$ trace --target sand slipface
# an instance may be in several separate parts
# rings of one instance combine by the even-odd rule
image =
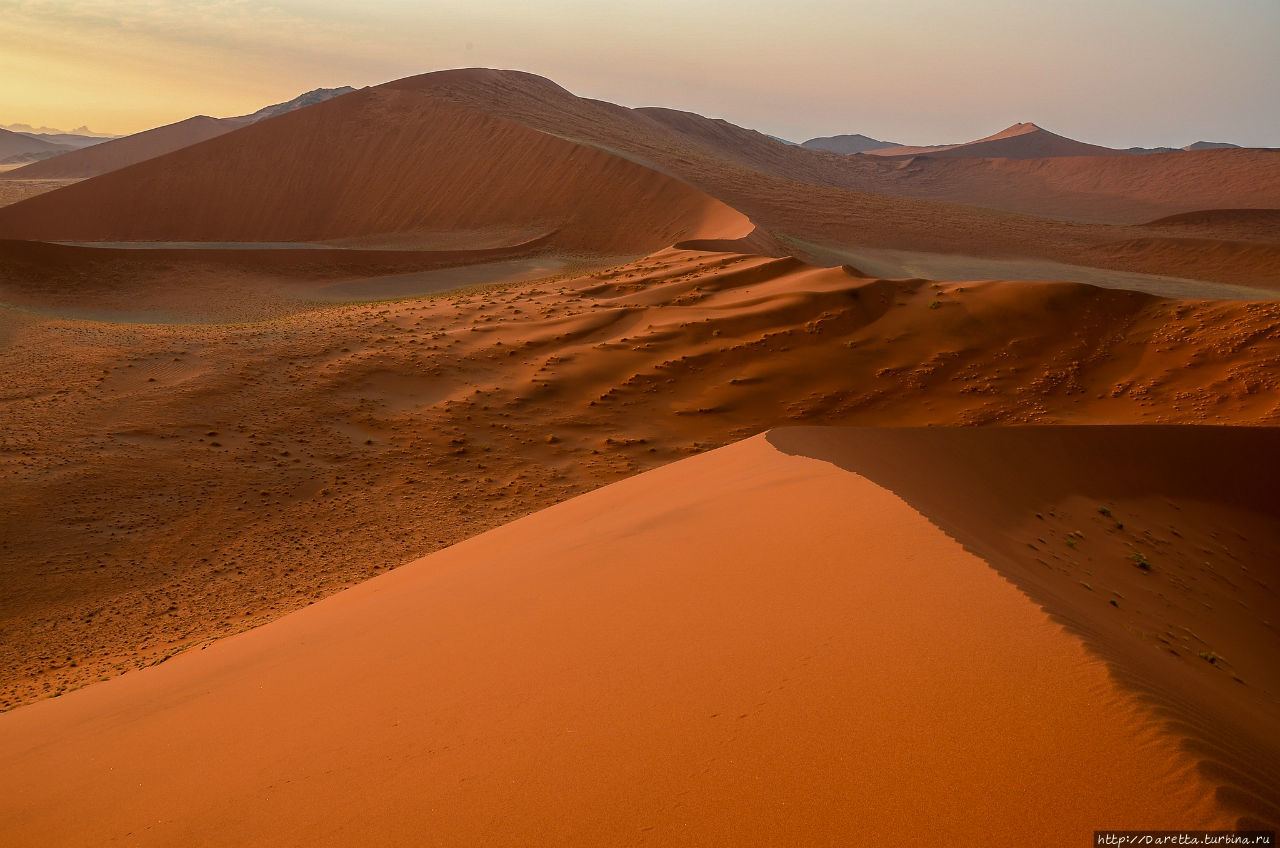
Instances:
[[[1148,713],[1115,687],[1102,664],[1008,583],[891,493],[823,461],[785,455],[759,437],[609,486],[469,540],[275,622],[148,670],[0,715],[0,841],[7,845],[90,844],[188,845],[849,844],[850,840],[983,845],[1085,844],[1096,827],[1210,827],[1227,822],[1204,782]]]

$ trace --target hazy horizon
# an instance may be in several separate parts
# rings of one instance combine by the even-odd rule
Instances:
[[[545,1],[535,9],[493,0],[459,8],[379,0],[354,9],[330,0],[202,0],[180,4],[173,0],[0,1],[0,123],[127,134],[201,114],[223,117],[248,113],[315,88],[360,87],[451,67],[496,67],[528,71],[553,80],[576,94],[631,106],[662,106],[696,112],[797,142],[818,136],[858,133],[889,141],[920,145],[969,141],[1025,120],[1082,141],[1116,147],[1180,146],[1201,140],[1280,148],[1280,119],[1268,87],[1280,72],[1280,3],[1239,0],[1211,7],[1188,0],[1082,0],[1028,4],[1008,0],[978,0],[960,7],[942,0],[865,0],[833,10],[814,0],[779,7],[756,2],[732,5],[719,0],[696,7],[628,2],[604,9],[568,0]]]

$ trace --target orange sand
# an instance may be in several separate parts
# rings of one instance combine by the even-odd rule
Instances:
[[[0,363],[13,389],[0,406],[5,422],[0,513],[8,516],[0,557],[15,564],[1,576],[0,706],[8,707],[159,659],[181,646],[237,631],[418,556],[617,479],[784,424],[936,425],[1082,423],[1264,424],[1280,422],[1280,303],[1180,301],[1077,284],[887,282],[765,257],[671,251],[579,278],[538,281],[402,302],[318,307],[281,296],[267,303],[262,278],[218,266],[165,276],[135,257],[139,251],[65,250],[66,268],[30,288],[0,287],[0,300],[24,298],[32,312],[0,312]],[[80,264],[73,257],[120,254],[120,265]],[[369,532],[388,515],[395,515],[395,532]],[[205,308],[230,323],[206,324]],[[296,314],[263,320],[277,307]]]
[[[0,716],[0,839],[6,844],[268,845],[595,844],[773,845],[926,840],[962,845],[1084,844],[1098,827],[1212,827],[1226,820],[1171,738],[1112,683],[1103,666],[1011,586],[888,491],[824,463],[784,455],[757,438],[608,487],[473,539],[261,628],[157,667]]]
[[[368,89],[302,109],[160,157],[0,209],[0,232],[13,238],[70,241],[307,241],[404,233],[537,227],[556,247],[608,255],[645,253],[685,238],[737,238],[753,229],[746,217],[688,185],[612,154],[528,129],[510,121],[401,90]]]

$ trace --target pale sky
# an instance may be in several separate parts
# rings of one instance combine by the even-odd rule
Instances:
[[[366,86],[430,70],[477,66],[521,69],[549,77],[575,93],[632,106],[657,105],[693,111],[798,141],[821,135],[860,132],[884,140],[921,144],[969,141],[1023,120],[1084,141],[1112,146],[1183,145],[1200,139],[1280,148],[1280,0],[753,0],[697,2],[618,0],[614,2],[482,0],[449,4],[403,0],[0,0],[0,125],[14,123],[126,133],[201,114],[240,115],[317,87]]]

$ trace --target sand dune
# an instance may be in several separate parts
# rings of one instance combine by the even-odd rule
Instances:
[[[589,267],[594,263],[543,252],[550,235],[510,244],[469,250],[413,250],[337,248],[333,246],[165,243],[166,247],[96,247],[0,240],[0,299],[11,307],[35,309],[45,314],[90,319],[178,322],[255,320],[314,310],[319,302],[361,302],[420,295],[520,277],[520,267],[548,268],[537,277]]]
[[[1172,234],[1187,236],[1200,236],[1216,238],[1280,243],[1280,209],[1257,208],[1253,209],[1207,209],[1170,216],[1146,223],[1148,228],[1165,230]]]
[[[227,291],[227,268],[151,277],[144,287],[78,285],[71,272],[49,291],[24,289],[24,311],[4,311],[0,365],[10,377],[0,511],[10,517],[0,553],[23,566],[4,573],[1,705],[10,706],[160,658],[191,641],[237,631],[420,555],[608,482],[783,424],[1274,423],[1280,420],[1280,304],[1169,300],[1132,292],[1056,283],[886,281],[769,257],[673,250],[595,273],[366,306],[317,305],[312,282],[273,319],[247,285]],[[217,306],[225,325],[210,325],[201,313]],[[394,514],[397,532],[368,532]],[[282,301],[288,278],[270,283]],[[138,316],[148,305],[167,314]],[[77,284],[74,300],[58,291]]]
[[[671,109],[631,109],[576,97],[542,77],[508,71],[466,70],[412,76],[357,95],[345,112],[352,116],[377,98],[387,106],[369,125],[387,129],[377,144],[340,121],[297,120],[267,134],[223,140],[215,155],[235,157],[241,176],[211,174],[208,167],[151,164],[137,187],[133,175],[102,188],[88,188],[0,215],[0,235],[65,241],[120,237],[107,232],[153,233],[128,238],[192,238],[220,240],[311,239],[353,228],[333,221],[354,221],[358,232],[422,227],[441,232],[460,224],[453,208],[422,211],[409,198],[390,203],[370,222],[370,200],[360,198],[363,182],[393,180],[390,198],[428,178],[419,159],[403,160],[421,126],[413,111],[421,106],[453,114],[441,101],[557,137],[554,141],[523,136],[516,148],[532,150],[567,139],[678,178],[741,212],[770,234],[789,237],[782,251],[819,261],[823,256],[806,245],[913,250],[986,256],[1035,258],[1080,265],[1098,264],[1118,271],[1195,276],[1240,284],[1240,274],[1230,271],[1219,279],[1222,263],[1191,263],[1187,273],[1179,273],[1162,252],[1110,248],[1152,234],[1011,216],[991,209],[1127,224],[1218,205],[1273,208],[1280,204],[1280,156],[1271,151],[1235,150],[1150,156],[1074,157],[1029,160],[847,157],[780,144],[759,133]],[[504,227],[542,226],[543,195],[510,195],[509,186],[468,193],[466,207],[482,204],[487,211],[471,221],[501,217]],[[117,204],[119,195],[144,198],[153,191],[186,198],[186,236],[178,234],[174,216],[149,211],[138,222],[127,207],[84,230],[83,210]],[[280,202],[263,204],[237,224],[217,223],[217,216],[241,218],[231,211],[241,184],[261,185]],[[613,219],[613,209],[633,205],[603,198],[604,187],[575,181],[558,180],[556,195],[575,185],[596,197],[592,221]],[[694,236],[665,226],[683,215],[680,202],[654,239],[618,252],[643,252]],[[283,180],[273,158],[286,148],[295,167],[299,156],[314,160],[311,177]],[[330,222],[298,219],[297,207],[322,202],[335,213]],[[375,152],[383,158],[376,177],[349,158]],[[458,150],[471,145],[464,126],[458,135],[431,141]],[[329,140],[309,147],[294,134]],[[630,230],[654,230],[647,222]]]
[[[1081,142],[1052,133],[1032,123],[1017,123],[993,135],[962,144],[921,147],[894,145],[863,151],[871,155],[892,157],[925,155],[933,157],[956,158],[988,158],[1033,159],[1085,156],[1128,156],[1129,152]]]
[[[923,835],[955,844],[1022,845],[1041,840],[1085,841],[1096,827],[1210,827],[1230,821],[1214,789],[1153,716],[1118,689],[1098,662],[1017,591],[894,496],[855,475],[814,460],[785,456],[758,438],[614,485],[458,545],[261,629],[106,684],[0,716],[0,765],[7,788],[0,828],[7,844],[100,843],[128,837],[133,844],[618,844],[763,845],[841,843],[855,821],[861,837],[877,841]]]
[[[1200,238],[1137,238],[1097,248],[1098,259],[1112,260],[1121,265],[1140,264],[1144,267],[1167,274],[1280,289],[1280,241],[1269,243]]]
[[[933,233],[959,227],[973,250],[1000,243],[1004,229],[1018,227],[1014,241],[1036,251],[1046,242],[1073,243],[1083,236],[1077,227],[1058,231],[1040,221],[1032,227],[975,209],[960,210],[950,204],[963,203],[1053,217],[1132,224],[1175,213],[1215,207],[1280,207],[1280,151],[1234,150],[1143,156],[1124,155],[985,160],[930,157],[901,160],[846,156],[777,143],[751,130],[673,110],[632,110],[599,101],[578,98],[551,81],[527,73],[474,69],[428,74],[388,83],[383,87],[410,89],[629,155],[637,161],[677,175],[748,214],[754,220],[774,230],[813,230],[812,219],[834,217],[850,222],[844,238],[878,238],[881,247],[941,249]],[[895,205],[868,193],[942,201],[948,205]],[[1050,136],[1033,132],[1011,137],[1010,145]]]
[[[0,561],[0,841],[6,844],[843,844],[855,830],[869,841],[999,845],[1084,842],[1096,827],[1210,827],[1280,820],[1274,573],[1280,549],[1280,300],[1280,157],[1260,149],[1099,156],[1028,124],[940,155],[850,156],[792,146],[718,119],[586,100],[532,74],[471,68],[412,77],[309,105],[36,197],[59,181],[0,180],[0,249]]]
[[[1036,160],[997,160],[965,162],[914,160],[915,179],[924,185],[925,196],[986,205],[1034,214],[1133,224],[1168,215],[1211,208],[1275,208],[1280,194],[1280,151],[1242,149],[1123,157],[1070,157]]]
[[[180,241],[305,241],[414,232],[540,226],[558,248],[607,254],[642,253],[683,238],[740,236],[752,229],[745,217],[685,184],[607,153],[542,134],[503,120],[394,89],[368,89],[245,128],[233,136],[215,140],[0,210],[0,232],[13,237],[81,241],[175,240]],[[257,186],[253,204],[245,206],[242,186]]]
[[[1117,679],[1143,693],[1173,727],[1190,736],[1184,747],[1200,758],[1199,771],[1227,784],[1218,793],[1250,826],[1280,821],[1280,708],[1280,670],[1273,661],[1280,639],[1270,624],[1280,609],[1274,586],[1280,566],[1280,430],[1271,428],[1135,427],[944,428],[794,428],[769,433],[770,442],[787,452],[824,459],[863,475],[893,491],[997,569],[1109,661]]]

